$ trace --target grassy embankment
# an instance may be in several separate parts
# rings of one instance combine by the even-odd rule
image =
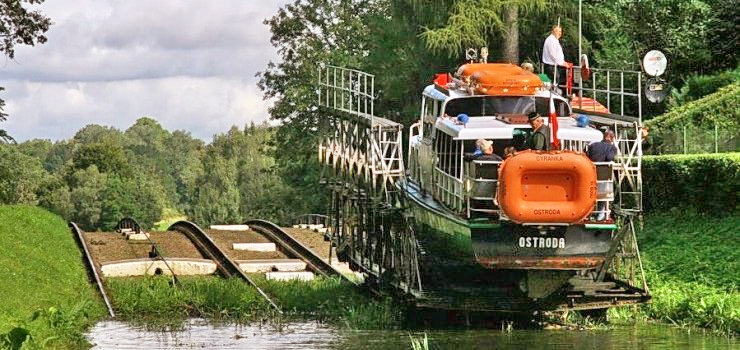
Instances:
[[[106,284],[111,293],[117,316],[124,320],[158,328],[179,328],[188,317],[202,317],[216,322],[237,323],[248,323],[258,321],[280,322],[294,320],[316,320],[344,327],[363,329],[388,329],[398,327],[401,319],[401,308],[389,301],[381,302],[370,299],[355,288],[336,278],[318,278],[312,281],[293,281],[283,282],[269,281],[257,275],[252,277],[283,311],[284,315],[278,315],[254,288],[239,279],[224,279],[213,277],[180,277],[180,285],[173,286],[170,278],[165,276],[110,279]]]
[[[105,311],[88,279],[81,261],[81,255],[65,221],[60,217],[38,208],[27,206],[0,206],[0,292],[0,348],[16,345],[30,335],[24,346],[28,348],[79,348],[88,345],[83,332],[97,320],[105,315]]]
[[[612,315],[617,319],[656,319],[682,326],[706,328],[723,334],[740,335],[740,238],[740,216],[709,217],[677,210],[655,215],[646,216],[645,229],[637,235],[653,300],[652,305],[643,307],[636,312],[626,308],[614,311]]]

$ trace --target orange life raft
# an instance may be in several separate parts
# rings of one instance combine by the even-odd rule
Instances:
[[[478,93],[492,95],[533,95],[538,87],[544,86],[538,76],[518,66],[512,64],[492,63],[469,63],[459,67],[456,75],[471,87]]]
[[[589,158],[582,153],[567,151],[538,151],[526,150],[506,159],[500,168],[497,192],[497,200],[502,211],[512,221],[518,223],[573,223],[581,221],[590,214],[596,201],[596,168]]]

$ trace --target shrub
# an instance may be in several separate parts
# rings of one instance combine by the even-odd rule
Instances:
[[[681,155],[647,156],[643,158],[643,175],[644,183],[643,202],[645,211],[649,212],[674,208],[690,208],[702,214],[729,215],[737,212],[740,207],[740,153]]]

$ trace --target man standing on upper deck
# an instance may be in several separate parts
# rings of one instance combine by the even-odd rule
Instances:
[[[548,126],[544,124],[544,120],[540,114],[533,110],[528,116],[528,121],[531,126],[533,131],[527,140],[526,144],[527,148],[534,150],[550,150],[550,130]]]
[[[565,61],[562,47],[559,41],[562,35],[562,29],[559,24],[552,26],[551,33],[546,39],[543,46],[542,57],[542,61],[545,68],[545,72],[552,81],[553,86],[557,85],[557,79],[565,76],[562,69],[557,69],[558,65],[569,68],[572,67],[572,63]]]

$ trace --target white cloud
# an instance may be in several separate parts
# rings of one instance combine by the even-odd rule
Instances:
[[[47,1],[39,8],[56,22],[47,34],[50,42],[36,47],[19,47],[16,51],[16,61],[7,61],[0,69],[6,90],[0,97],[5,99],[10,118],[0,126],[20,141],[35,138],[67,139],[84,125],[93,123],[125,129],[139,117],[148,116],[157,120],[167,129],[182,129],[208,141],[214,133],[224,132],[233,125],[241,126],[252,121],[259,122],[267,119],[268,102],[264,101],[256,85],[255,73],[265,69],[268,61],[278,59],[269,41],[269,28],[261,22],[271,16],[288,0],[259,1],[219,0],[203,1],[151,0],[119,0],[113,1],[76,0],[72,1]]]

